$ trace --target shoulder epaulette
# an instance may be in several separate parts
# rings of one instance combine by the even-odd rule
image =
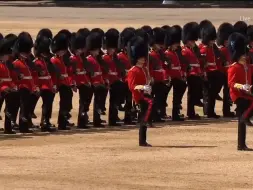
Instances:
[[[20,60],[19,59],[16,59],[12,62],[16,62]]]
[[[129,71],[133,70],[136,66],[132,66],[129,70]]]
[[[237,62],[235,62],[230,65],[233,66],[237,64]]]
[[[85,58],[90,58],[92,56],[90,55],[89,55]]]

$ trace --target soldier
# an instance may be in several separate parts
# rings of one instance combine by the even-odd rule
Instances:
[[[0,45],[0,94],[2,99],[5,100],[6,107],[5,110],[4,132],[6,134],[15,134],[15,132],[12,128],[12,123],[13,119],[15,116],[15,111],[16,104],[15,106],[17,96],[16,95],[18,90],[16,85],[12,79],[11,76],[11,71],[9,67],[9,63],[8,62],[12,54],[12,46],[16,39],[14,38],[5,38],[1,40]]]
[[[184,118],[180,117],[180,114],[181,102],[187,86],[186,81],[186,72],[183,70],[184,68],[181,52],[180,41],[181,43],[181,27],[176,26],[172,26],[169,30],[168,34],[166,38],[165,45],[168,49],[165,51],[165,55],[171,60],[171,67],[167,67],[166,70],[166,74],[171,77],[171,83],[173,87],[173,101],[172,116],[172,120],[175,121],[184,121]]]
[[[219,71],[216,63],[218,58],[215,54],[214,46],[216,38],[216,31],[215,27],[211,24],[206,24],[201,30],[201,36],[202,42],[199,46],[201,54],[204,59],[202,65],[204,66],[205,80],[205,86],[207,93],[207,97],[204,96],[204,109],[205,109],[207,113],[206,113],[208,118],[219,118],[220,116],[215,113],[215,105],[216,99],[220,90],[222,86],[221,79],[222,81],[222,76],[220,71]]]
[[[247,34],[247,23],[243,21],[237,21],[234,25],[234,31],[239,33],[245,36],[246,38]]]
[[[41,131],[44,132],[52,132],[56,131],[56,130],[55,126],[51,124],[50,119],[52,114],[52,110],[54,98],[56,91],[56,84],[54,84],[50,75],[47,60],[47,58],[50,53],[50,48],[51,40],[48,38],[43,36],[39,36],[36,40],[34,46],[34,56],[35,54],[36,58],[34,61],[35,65],[41,69],[41,70],[38,74],[38,85],[40,89],[40,95],[42,99],[42,113],[40,127],[41,125]]]
[[[128,53],[127,52],[127,48],[129,40],[135,35],[132,31],[128,29],[124,29],[121,33],[119,37],[119,48],[122,51],[117,54],[118,58],[123,65],[124,63],[125,71],[126,72],[122,72],[122,79],[124,83],[124,90],[125,94],[124,101],[122,99],[122,104],[125,100],[125,104],[124,111],[125,111],[124,118],[124,124],[126,125],[130,125],[135,124],[133,121],[134,113],[133,115],[134,110],[133,112],[132,94],[128,87],[127,81],[127,77],[126,76],[128,72],[131,67],[131,62],[129,59]]]
[[[219,27],[217,33],[217,44],[221,53],[221,58],[218,63],[218,69],[222,72],[223,76],[223,104],[222,109],[224,118],[225,117],[235,117],[235,116],[234,112],[231,112],[231,98],[230,98],[228,85],[227,74],[228,69],[231,64],[231,61],[228,50],[228,38],[234,31],[233,25],[229,23],[222,23]]]
[[[196,46],[195,42],[198,40],[198,33],[199,28],[198,24],[194,22],[190,22],[190,23],[185,24],[182,31],[182,40],[184,44],[182,48],[182,54],[187,62],[188,67],[187,78],[188,89],[187,98],[187,115],[189,119],[200,119],[200,116],[197,114],[195,112],[194,106],[198,104],[200,99],[201,99],[202,93],[202,78],[201,78],[203,74],[200,67],[201,66],[198,58],[194,49]]]
[[[88,123],[89,125],[89,120],[88,113],[93,94],[93,91],[89,74],[86,69],[87,60],[84,59],[84,57],[87,53],[86,46],[86,39],[90,32],[87,29],[86,31],[78,32],[72,37],[71,42],[71,49],[73,50],[73,54],[70,58],[73,63],[73,75],[74,80],[76,83],[79,93],[79,110],[78,114],[77,127],[81,129],[89,128]]]
[[[68,74],[68,69],[66,66],[64,55],[68,54],[68,39],[66,35],[64,34],[57,34],[53,39],[51,45],[51,50],[55,55],[55,56],[51,58],[51,62],[58,68],[59,68],[60,74],[60,79],[59,77],[58,79],[56,74],[52,74],[54,84],[57,84],[57,90],[59,91],[60,99],[59,106],[58,125],[58,129],[61,130],[70,130],[69,122],[68,121],[70,113],[69,113],[72,108],[72,95],[73,97],[72,88],[72,81]]]
[[[228,72],[228,83],[230,90],[230,95],[233,102],[235,102],[237,109],[236,109],[238,117],[238,142],[237,149],[241,151],[246,151],[251,150],[246,145],[246,126],[245,121],[247,121],[251,113],[253,108],[252,87],[252,83],[251,79],[252,75],[252,69],[247,62],[246,49],[247,43],[247,39],[241,34],[236,32],[230,35],[228,39],[228,48],[233,64],[229,67]]]
[[[109,81],[110,88],[109,109],[108,121],[110,126],[119,126],[121,125],[117,123],[118,115],[118,108],[124,95],[124,86],[122,80],[122,73],[124,77],[125,72],[125,68],[124,64],[119,61],[117,56],[117,52],[119,36],[119,31],[113,28],[111,28],[105,33],[104,40],[105,49],[107,50],[106,54],[103,55],[103,59],[108,66],[109,67],[109,71],[107,77]]]
[[[144,147],[151,146],[151,145],[147,143],[146,135],[147,131],[147,123],[150,119],[150,115],[152,110],[153,101],[152,103],[151,92],[150,79],[148,75],[148,70],[149,69],[144,66],[146,64],[148,53],[148,45],[141,37],[137,36],[129,42],[129,50],[131,56],[132,64],[134,65],[130,70],[128,74],[128,80],[127,78],[129,88],[132,93],[134,101],[140,106],[140,117],[139,140],[139,146],[146,146]]]
[[[92,65],[94,73],[91,73],[91,83],[93,88],[94,94],[93,118],[93,126],[96,127],[104,127],[104,125],[102,125],[102,121],[100,116],[102,113],[104,105],[104,93],[106,86],[103,76],[102,69],[97,59],[97,55],[98,56],[102,46],[101,36],[100,34],[92,31],[86,39],[86,44],[87,50],[90,54],[91,55],[87,56],[87,61]]]
[[[31,65],[29,64],[31,64],[30,60],[31,50],[33,46],[33,42],[31,38],[28,33],[23,32],[19,34],[19,35],[15,45],[14,50],[17,54],[18,58],[13,63],[14,67],[20,70],[20,74],[19,76],[14,74],[13,77],[18,86],[20,98],[20,105],[19,124],[20,132],[23,133],[32,133],[33,131],[29,129],[32,120],[31,117],[31,104],[30,100],[33,93],[37,95],[39,95],[39,88],[35,85],[31,70],[30,71]]]
[[[154,83],[152,87],[152,91],[154,98],[154,111],[153,120],[156,122],[163,122],[161,113],[162,111],[167,98],[164,95],[167,88],[166,83],[169,85],[170,79],[165,80],[165,71],[163,67],[165,62],[169,65],[167,66],[170,67],[170,63],[167,61],[163,59],[164,55],[163,48],[164,50],[164,45],[166,33],[164,29],[157,27],[153,29],[153,34],[151,38],[151,45],[152,49],[149,54],[149,60],[150,62],[149,67],[151,76],[153,77]]]

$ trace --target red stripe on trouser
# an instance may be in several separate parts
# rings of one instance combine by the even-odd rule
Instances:
[[[251,113],[253,108],[253,102],[251,102],[251,103],[247,110],[244,112],[243,117],[245,119],[247,119]]]
[[[142,99],[148,103],[148,108],[145,114],[144,115],[144,122],[147,122],[150,116],[152,109],[153,102],[152,99],[146,97],[142,97],[144,98]]]

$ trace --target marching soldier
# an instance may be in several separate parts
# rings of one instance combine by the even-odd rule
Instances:
[[[13,64],[15,68],[19,69],[20,73],[19,77],[16,73],[13,73],[13,78],[17,84],[18,86],[20,98],[20,105],[19,124],[20,132],[23,133],[32,133],[33,131],[29,129],[32,120],[31,115],[31,104],[30,100],[33,93],[37,95],[38,97],[39,93],[39,88],[35,85],[31,69],[30,71],[31,65],[29,64],[31,64],[30,60],[31,50],[33,46],[33,42],[29,34],[24,32],[23,32],[19,34],[19,35],[15,45],[14,50],[17,54],[18,58],[13,63]]]
[[[124,99],[125,103],[124,112],[125,110],[124,119],[124,123],[125,125],[129,125],[134,124],[133,119],[133,111],[132,94],[128,87],[127,81],[127,77],[126,77],[128,72],[131,67],[131,62],[129,59],[129,57],[127,51],[128,41],[129,43],[130,39],[134,37],[134,32],[126,28],[121,33],[119,37],[119,43],[121,51],[121,52],[118,53],[117,56],[121,63],[124,64],[125,70],[125,72],[122,72],[122,77],[124,88],[125,95]]]
[[[238,142],[237,149],[241,151],[246,151],[251,150],[246,145],[246,125],[245,123],[252,112],[253,107],[252,88],[252,83],[251,79],[252,75],[252,70],[251,66],[247,62],[246,49],[247,43],[247,39],[241,34],[236,32],[230,35],[228,39],[228,49],[231,56],[231,60],[233,63],[228,70],[228,83],[230,90],[230,94],[232,101],[236,103],[237,108],[236,108],[238,119]]]
[[[134,101],[140,106],[140,117],[139,140],[139,146],[146,146],[144,147],[151,146],[151,145],[147,143],[147,124],[150,119],[151,119],[150,116],[152,109],[153,102],[151,96],[151,86],[149,85],[150,81],[150,77],[148,73],[148,68],[145,67],[148,55],[148,45],[141,37],[137,36],[131,40],[129,46],[130,44],[131,49],[129,49],[133,66],[128,73],[128,80],[127,78],[129,88],[132,93]]]
[[[6,106],[5,111],[4,132],[6,134],[15,134],[15,132],[12,127],[12,123],[15,118],[16,111],[15,106],[16,108],[15,102],[16,104],[18,98],[16,94],[17,94],[17,87],[13,80],[12,81],[10,66],[8,62],[9,61],[12,54],[12,48],[14,41],[15,43],[16,38],[5,38],[1,40],[0,45],[0,94],[2,99],[5,100]]]
[[[166,56],[171,60],[171,67],[167,68],[166,69],[166,75],[170,76],[171,77],[171,81],[173,88],[173,101],[172,116],[172,120],[175,121],[184,121],[184,118],[180,117],[180,114],[181,102],[187,86],[186,81],[186,73],[183,68],[184,68],[181,52],[180,41],[181,43],[181,27],[176,26],[172,26],[169,30],[165,43],[165,46],[169,48],[165,51]]]
[[[167,97],[164,97],[165,92],[167,87],[166,82],[168,83],[170,82],[169,80],[171,79],[167,79],[167,81],[165,81],[165,71],[163,67],[165,62],[168,64],[168,68],[169,66],[170,68],[170,63],[166,62],[166,60],[163,60],[164,52],[163,52],[166,33],[164,29],[157,27],[153,29],[153,34],[151,38],[151,43],[152,49],[149,54],[149,60],[150,62],[149,67],[151,76],[153,77],[154,83],[152,87],[152,92],[154,96],[154,112],[153,119],[155,122],[159,122],[164,121],[162,118],[161,112],[162,112],[164,106],[164,102],[166,102]]]
[[[222,109],[224,118],[225,117],[235,117],[235,116],[234,112],[231,112],[231,99],[229,93],[228,81],[227,76],[228,78],[227,73],[228,69],[231,64],[231,61],[228,49],[228,38],[234,31],[233,25],[229,23],[222,23],[219,27],[217,33],[217,44],[221,53],[221,58],[218,63],[218,69],[222,72],[223,76],[223,104]]]
[[[92,99],[93,93],[93,91],[89,74],[86,69],[87,61],[84,57],[87,54],[86,49],[86,39],[90,32],[89,31],[85,31],[81,32],[79,31],[72,37],[71,42],[71,49],[73,50],[73,54],[70,58],[73,63],[73,75],[74,80],[76,83],[79,93],[79,110],[78,114],[77,127],[81,129],[89,128],[88,127],[89,120],[88,113],[90,104]]]
[[[220,116],[215,113],[215,105],[216,99],[220,90],[222,86],[221,79],[222,81],[222,76],[220,71],[218,70],[217,63],[216,63],[218,58],[215,53],[214,47],[215,45],[216,35],[216,31],[215,27],[211,24],[206,24],[201,30],[201,35],[202,43],[199,45],[201,54],[203,58],[203,62],[202,65],[204,66],[205,84],[206,82],[205,87],[204,87],[207,93],[207,97],[204,96],[204,108],[207,112],[208,119],[209,118],[219,118]]]
[[[52,111],[53,103],[56,91],[56,85],[54,85],[52,79],[50,75],[47,59],[50,53],[50,48],[51,40],[48,38],[43,36],[39,36],[36,40],[34,46],[34,56],[35,54],[36,58],[34,61],[35,65],[40,68],[40,72],[38,72],[38,85],[40,89],[40,95],[42,99],[43,104],[42,105],[42,113],[40,127],[41,125],[41,131],[44,132],[52,132],[56,131],[56,130],[55,126],[51,124],[50,120],[52,113]]]
[[[246,38],[247,34],[247,27],[248,27],[246,22],[242,21],[237,21],[234,25],[234,32],[237,32],[245,36]]]
[[[61,77],[57,78],[57,74],[52,74],[54,84],[57,84],[57,91],[59,91],[60,100],[59,104],[58,127],[59,130],[70,130],[69,122],[68,120],[70,117],[70,112],[72,108],[72,95],[73,97],[72,88],[72,80],[69,76],[68,73],[68,69],[65,62],[65,55],[68,54],[68,39],[66,35],[60,33],[55,36],[52,41],[51,46],[51,51],[55,54],[54,57],[52,57],[50,61],[58,68],[59,68],[60,76]]]
[[[196,46],[195,42],[198,40],[199,27],[197,23],[193,22],[192,22],[185,24],[182,31],[182,40],[184,44],[182,48],[182,55],[184,56],[188,66],[187,79],[188,88],[187,99],[187,115],[189,119],[200,119],[200,116],[197,114],[195,112],[194,106],[198,104],[202,96],[202,78],[201,78],[203,74],[201,68],[200,62],[194,50]]]
[[[120,126],[120,124],[117,124],[118,114],[118,108],[121,102],[124,92],[123,88],[124,88],[122,80],[122,73],[124,76],[125,72],[125,68],[123,63],[119,62],[117,55],[118,42],[119,38],[119,33],[117,29],[111,28],[105,33],[104,40],[105,49],[107,50],[106,54],[103,55],[103,59],[106,64],[108,65],[109,69],[108,75],[105,77],[108,79],[109,83],[110,90],[109,91],[110,95],[109,102],[109,110],[108,121],[110,126]]]
[[[102,125],[102,121],[100,115],[102,114],[104,106],[104,92],[106,88],[106,86],[105,82],[103,78],[102,68],[97,59],[97,55],[98,56],[102,46],[101,36],[100,34],[92,31],[86,39],[86,44],[87,50],[90,54],[91,55],[87,56],[87,61],[92,65],[94,73],[91,73],[91,83],[93,88],[94,94],[93,118],[93,126],[96,127],[104,127],[104,125]]]

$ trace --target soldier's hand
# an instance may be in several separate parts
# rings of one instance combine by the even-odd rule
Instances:
[[[15,86],[10,90],[13,92],[17,92],[18,91],[18,87],[16,86]]]
[[[24,78],[24,74],[19,74],[18,77],[19,80],[22,80]]]
[[[143,90],[144,88],[144,86],[142,85],[138,85],[136,86],[135,86],[134,90]]]
[[[57,93],[58,89],[57,91],[57,87],[58,86],[54,85],[52,91],[54,92],[52,93]]]
[[[78,89],[76,88],[78,87],[74,86],[72,88],[73,92],[75,92],[76,93]]]

